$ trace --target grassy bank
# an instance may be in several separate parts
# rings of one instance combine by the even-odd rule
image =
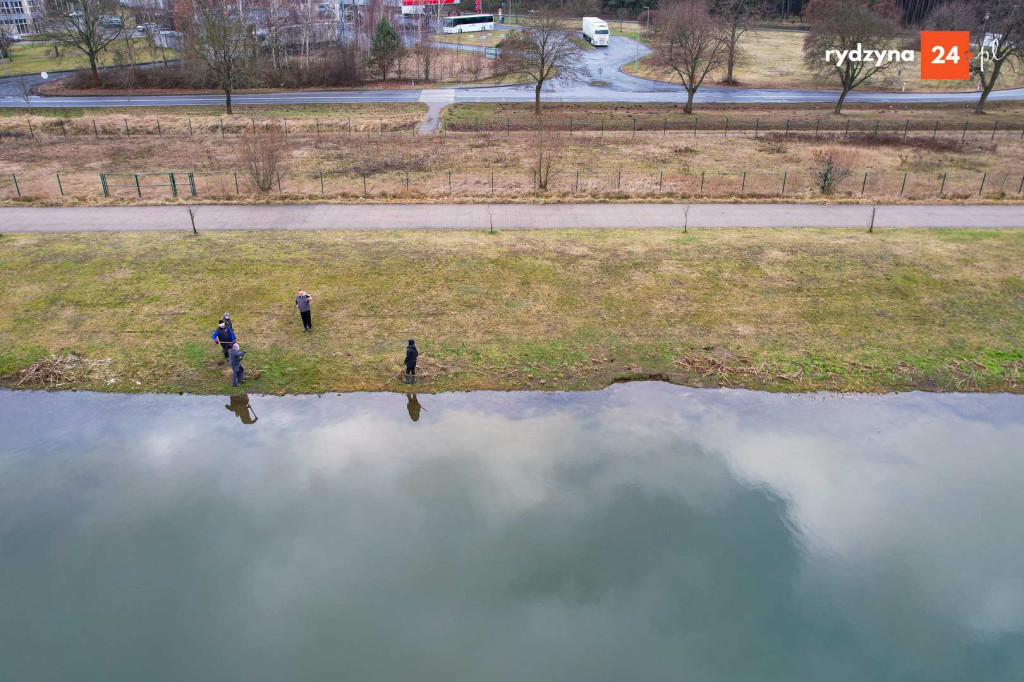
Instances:
[[[225,392],[230,383],[209,336],[220,313],[231,311],[242,345],[250,351],[247,366],[263,373],[246,387],[259,393],[402,389],[399,364],[406,338],[417,338],[423,355],[421,390],[524,389],[595,389],[617,380],[656,377],[687,385],[726,385],[785,391],[1022,390],[1024,322],[1024,231],[921,231],[725,230],[689,232],[661,230],[482,233],[365,232],[156,234],[7,235],[0,238],[0,266],[7,284],[0,294],[0,373],[6,386],[16,385],[24,369],[53,354],[75,354],[59,387],[121,391]],[[314,334],[303,334],[292,307],[294,292],[302,286],[314,295]]]

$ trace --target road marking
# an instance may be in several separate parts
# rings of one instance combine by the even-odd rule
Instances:
[[[431,103],[452,104],[455,100],[455,89],[425,89],[422,90],[418,101],[424,103]]]

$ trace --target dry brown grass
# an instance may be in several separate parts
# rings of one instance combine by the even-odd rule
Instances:
[[[287,148],[281,163],[281,192],[275,186],[271,201],[402,200],[513,199],[547,201],[669,199],[683,196],[701,198],[816,200],[820,197],[810,161],[816,152],[839,144],[853,153],[852,177],[838,186],[833,200],[854,201],[1018,201],[1024,143],[1013,138],[969,139],[890,135],[843,138],[832,135],[701,136],[648,134],[563,135],[565,146],[553,168],[547,193],[534,187],[535,135],[494,133],[417,136],[411,132],[315,133],[297,132],[316,124],[308,118],[288,120]],[[0,178],[0,197],[15,202],[20,189],[23,201],[59,201],[58,172],[67,202],[87,203],[101,199],[100,173],[194,173],[199,198],[217,201],[252,200],[234,174],[242,175],[245,166],[238,154],[238,135],[170,133],[99,138],[53,134],[54,120],[39,117],[35,124],[47,132],[35,139],[8,139],[0,148],[0,163],[19,178],[17,190],[9,176]],[[147,186],[162,180],[142,178],[143,201],[170,200],[170,190]],[[125,188],[114,187],[112,200],[128,200],[138,194],[132,177]],[[237,116],[238,131],[247,130],[246,119]],[[25,121],[9,117],[7,124],[20,125]],[[108,126],[114,126],[118,117],[109,115]],[[257,120],[257,130],[268,124]]]

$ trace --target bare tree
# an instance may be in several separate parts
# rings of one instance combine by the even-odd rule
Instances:
[[[849,54],[864,49],[886,52],[898,50],[901,45],[895,0],[812,0],[803,15],[810,25],[810,31],[804,43],[804,60],[811,72],[824,81],[839,81],[842,91],[834,109],[834,114],[840,114],[847,94],[866,80],[891,68],[900,62],[886,58],[870,59],[851,59]]]
[[[100,55],[109,45],[119,39],[126,30],[125,23],[118,0],[77,0],[73,3],[52,2],[48,4],[45,22],[46,31],[56,45],[61,45],[81,53],[87,58],[91,72],[92,85],[97,88],[100,84],[98,65]]]
[[[815,150],[812,155],[812,171],[822,194],[829,194],[835,191],[836,187],[852,174],[852,166],[853,156],[848,150],[835,147]]]
[[[200,65],[224,93],[226,112],[232,114],[232,93],[238,80],[246,58],[250,29],[239,16],[233,14],[229,5],[217,0],[196,0],[193,4],[194,9],[185,28],[184,50],[190,60]]]
[[[734,69],[738,58],[741,54],[739,43],[743,35],[750,29],[752,21],[763,11],[763,0],[713,0],[712,13],[720,17],[725,26],[725,40],[727,52],[726,59],[726,75],[724,81],[730,84],[735,84]]]
[[[434,48],[430,45],[426,36],[422,34],[420,39],[413,49],[413,53],[416,59],[419,64],[424,81],[429,81],[431,78],[431,72],[434,53]]]
[[[138,60],[138,46],[131,34],[126,32],[122,40],[114,49],[114,59],[118,67],[117,72],[118,80],[124,89],[130,103],[136,80],[136,67]]]
[[[535,139],[536,163],[534,168],[538,190],[547,190],[553,172],[564,155],[565,149],[565,139],[561,133],[546,128],[542,117],[538,122]]]
[[[30,77],[23,75],[15,77],[14,81],[16,90],[20,99],[24,101],[28,109],[30,115],[32,112],[32,90],[33,86]]]
[[[246,130],[242,137],[240,145],[240,154],[254,188],[263,193],[269,192],[272,188],[285,152],[286,142],[283,131],[279,125],[274,124],[262,129]]]
[[[561,19],[549,16],[540,16],[523,20],[523,30],[514,32],[504,40],[498,60],[498,67],[503,73],[522,76],[535,84],[535,114],[539,116],[541,112],[541,92],[545,83],[556,76],[565,83],[579,82],[590,75],[583,62],[581,48],[573,41],[571,32],[566,30]]]
[[[1013,68],[1019,68],[1024,58],[1024,7],[1019,0],[993,0],[983,5],[983,13],[976,33],[982,46],[982,52],[979,59],[971,62],[971,70],[980,80],[982,92],[975,109],[978,114],[983,113],[985,104],[998,79],[1003,68],[1008,64]]]
[[[923,23],[928,30],[971,30],[976,27],[977,11],[977,6],[967,0],[948,0],[937,5],[925,19]]]
[[[683,111],[688,114],[692,113],[694,95],[709,75],[725,66],[728,60],[728,45],[726,29],[723,23],[711,14],[706,0],[674,0],[665,4],[659,12],[656,41],[657,51],[653,59],[654,66],[679,78],[687,93],[687,100]]]

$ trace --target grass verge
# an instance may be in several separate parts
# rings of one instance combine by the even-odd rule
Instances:
[[[910,230],[876,232],[778,229],[693,231],[649,230],[484,233],[372,232],[20,235],[0,236],[0,265],[7,283],[0,296],[0,384],[14,387],[23,370],[52,355],[73,353],[77,359],[59,387],[116,391],[220,393],[229,390],[228,374],[209,336],[220,313],[230,311],[251,369],[263,372],[247,389],[267,393],[402,389],[399,364],[406,339],[416,337],[422,353],[421,390],[597,389],[616,381],[655,378],[693,386],[733,386],[782,391],[865,391],[910,390],[1021,391],[1024,378],[1024,231]],[[314,295],[314,334],[303,334],[291,301],[300,286]]]

